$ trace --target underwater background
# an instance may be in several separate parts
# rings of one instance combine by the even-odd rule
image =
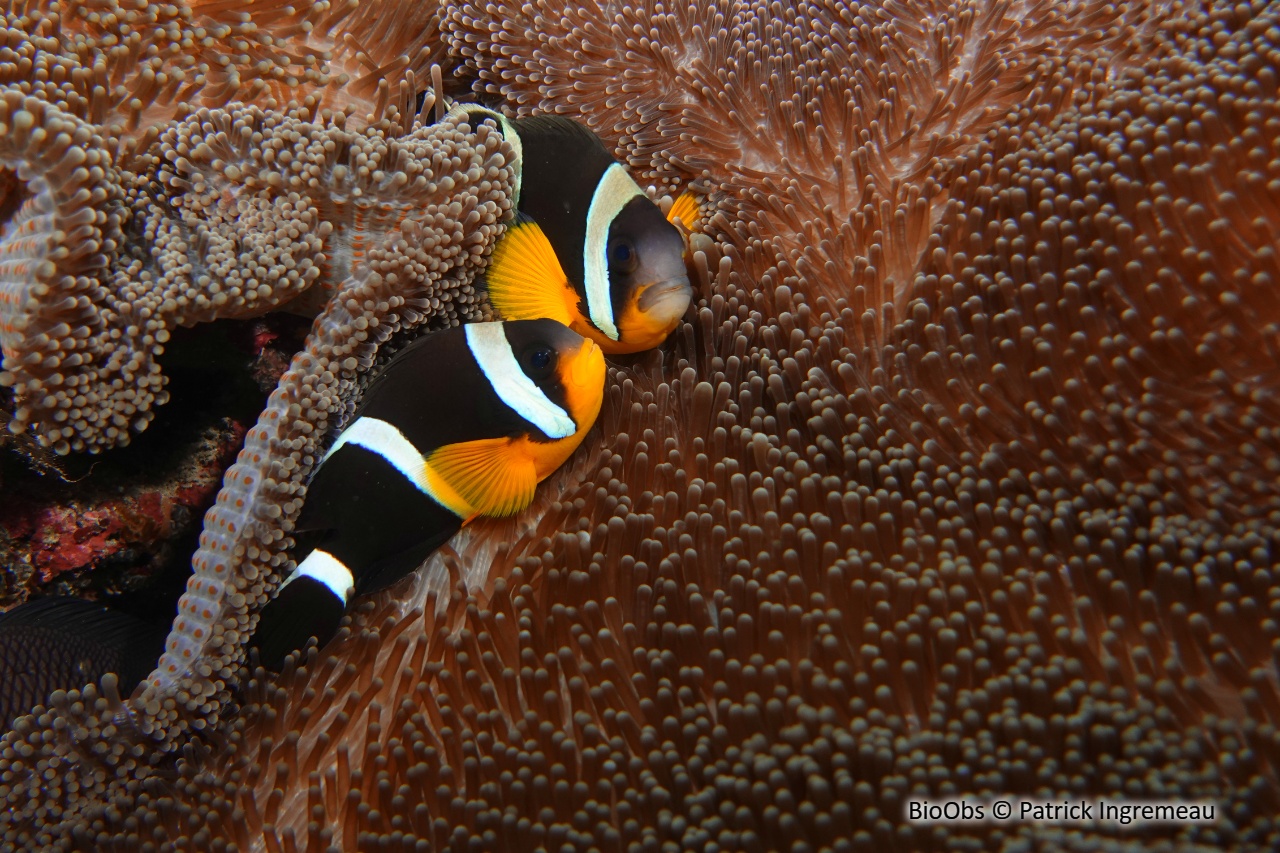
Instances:
[[[164,658],[131,696],[112,679],[55,694],[0,740],[0,845],[7,849],[1195,850],[1279,847],[1280,594],[1274,593],[1279,513],[1280,9],[1266,2],[497,3],[49,3],[6,3],[0,41],[0,382],[11,433],[0,461],[0,599],[7,606],[50,591],[108,598],[143,612],[182,597]],[[690,190],[700,203],[689,246],[696,305],[661,350],[612,362],[599,426],[520,518],[469,526],[412,578],[364,602],[338,640],[276,676],[245,667],[245,640],[284,570],[304,479],[388,340],[493,314],[475,284],[510,206],[509,148],[497,134],[442,118],[446,99],[478,100],[513,115],[558,112],[588,124],[663,206]],[[1189,800],[1217,804],[1212,824],[909,822],[908,800]]]

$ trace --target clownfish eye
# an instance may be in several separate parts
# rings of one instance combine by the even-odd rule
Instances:
[[[611,242],[609,249],[609,266],[611,272],[620,273],[628,273],[634,270],[638,263],[637,253],[631,241],[624,238],[620,238]]]
[[[525,371],[532,379],[538,380],[546,378],[553,372],[556,360],[556,353],[552,348],[544,345],[537,345],[526,351],[522,360]]]

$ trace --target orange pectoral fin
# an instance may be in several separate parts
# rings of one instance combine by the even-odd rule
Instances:
[[[490,300],[505,320],[548,318],[570,326],[578,299],[550,243],[540,227],[531,219],[522,215],[510,226],[495,248],[485,276]]]
[[[532,501],[538,480],[534,460],[520,451],[517,443],[507,437],[463,442],[442,447],[430,454],[426,461],[428,486],[438,501],[467,521],[476,516],[510,516],[523,511]]]
[[[678,218],[686,229],[691,232],[697,231],[699,218],[701,213],[698,199],[693,192],[686,190],[676,200],[667,214],[667,220],[674,224]]]

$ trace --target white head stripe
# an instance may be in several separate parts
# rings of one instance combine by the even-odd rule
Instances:
[[[371,417],[360,417],[344,431],[326,454],[321,464],[345,444],[354,444],[365,448],[379,455],[393,466],[421,491],[432,496],[426,481],[426,466],[422,455],[406,437],[391,423]]]
[[[550,438],[557,439],[568,437],[576,432],[574,421],[564,410],[550,401],[542,391],[524,372],[513,353],[505,335],[503,322],[468,324],[464,326],[468,345],[479,366],[502,402],[522,417],[536,426]]]
[[[298,577],[309,577],[323,584],[345,604],[349,602],[354,590],[354,581],[352,573],[343,563],[331,554],[321,549],[316,549],[309,554],[290,576],[281,589]]]
[[[612,221],[629,201],[644,193],[620,163],[613,163],[605,172],[596,188],[588,211],[584,243],[584,276],[589,315],[593,324],[612,340],[619,340],[619,333],[614,322],[614,314],[611,302],[607,252],[609,231]]]

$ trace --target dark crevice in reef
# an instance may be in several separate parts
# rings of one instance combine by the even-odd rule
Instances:
[[[127,445],[95,455],[81,453],[59,458],[21,437],[10,438],[0,450],[0,606],[7,607],[33,596],[72,595],[103,600],[142,618],[169,620],[184,588],[205,512],[215,499],[224,469],[233,461],[243,439],[309,328],[310,321],[285,314],[252,320],[220,322],[175,330],[161,361],[170,398],[147,429]]]

